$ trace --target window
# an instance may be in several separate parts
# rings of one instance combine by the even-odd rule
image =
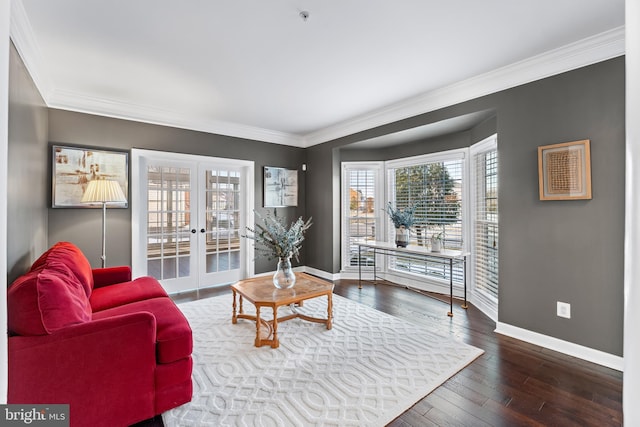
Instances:
[[[474,210],[472,232],[473,245],[472,270],[472,287],[475,303],[484,305],[484,312],[497,321],[498,290],[498,250],[499,246],[498,221],[498,162],[496,137],[493,136],[475,145],[471,149],[472,156],[473,195],[472,201]]]
[[[361,241],[369,241],[376,240],[380,234],[382,207],[380,203],[382,186],[380,185],[382,169],[382,163],[378,162],[369,163],[355,162],[345,162],[342,166],[342,199],[343,225],[342,270],[358,267],[358,248],[356,242]],[[361,260],[361,266],[373,266],[373,259],[366,258]]]
[[[465,165],[464,150],[454,150],[452,151],[387,162],[387,178],[389,201],[395,208],[404,208],[416,205],[416,220],[410,238],[410,244],[427,246],[432,235],[442,236],[443,248],[461,250],[464,246],[464,197]],[[422,261],[400,257],[391,257],[389,261],[389,269],[399,272],[422,274],[434,279],[449,280],[449,266],[439,262],[427,263]],[[455,283],[462,284],[464,279],[462,266],[457,266],[453,273]],[[388,241],[393,241],[394,226],[389,222]]]
[[[416,220],[410,234],[410,244],[429,247],[431,235],[442,234],[444,248],[472,252],[467,262],[468,288],[471,292],[471,301],[486,314],[497,321],[498,291],[498,258],[499,238],[498,215],[498,167],[497,136],[493,135],[469,148],[382,162],[344,162],[342,168],[342,188],[343,270],[358,268],[358,241],[373,240],[394,241],[395,228],[383,210],[389,202],[396,208],[405,208],[416,205]],[[397,256],[381,258],[376,265],[381,271],[379,277],[427,290],[439,291],[444,284],[448,287],[450,275],[449,265],[438,262],[429,262]],[[460,295],[464,282],[464,267],[459,264],[453,267],[453,289]],[[369,254],[362,253],[361,266],[372,266],[373,260]],[[423,288],[424,280],[416,280],[415,274],[430,279],[430,283]]]

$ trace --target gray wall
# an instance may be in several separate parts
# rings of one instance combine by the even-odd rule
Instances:
[[[9,79],[8,179],[8,193],[7,197],[8,217],[8,246],[7,250],[8,284],[27,270],[31,264],[47,247],[47,203],[49,190],[46,184],[47,144],[47,109],[41,96],[13,45],[11,45]]]
[[[305,264],[328,272],[338,272],[340,265],[340,172],[341,148],[351,143],[417,126],[486,109],[495,109],[500,163],[500,296],[499,321],[616,355],[622,355],[624,196],[624,57],[611,60],[342,138],[306,150],[197,132],[57,110],[48,110],[48,140],[54,143],[121,149],[140,148],[252,160],[256,162],[256,206],[262,206],[261,171],[263,165],[297,168],[306,161],[308,173],[301,173],[301,207],[283,210],[288,217],[313,216],[314,224],[307,237]],[[70,240],[80,245],[94,265],[99,265],[100,248],[95,242],[101,219],[99,211],[88,209],[49,209],[47,214],[41,200],[49,201],[50,175],[50,149],[44,145],[47,123],[41,100],[14,52],[11,65],[10,146],[9,242],[9,268],[17,272],[43,250],[42,246],[60,240]],[[537,164],[536,146],[590,138],[592,154],[593,201],[538,201]],[[109,213],[108,259],[110,264],[129,264],[131,256],[130,210],[111,209]],[[556,300],[572,303],[572,319],[563,319],[555,316]],[[273,270],[271,263],[257,261],[256,272]],[[471,141],[484,131],[471,130]],[[46,240],[47,216],[49,233]]]
[[[474,142],[479,140],[472,140],[472,129],[468,130],[426,139],[414,142],[382,148],[370,149],[354,149],[347,146],[340,149],[340,162],[357,161],[384,161],[398,159],[449,150],[469,147]],[[497,132],[494,130],[488,136]]]
[[[263,188],[262,171],[264,166],[284,167],[299,170],[307,157],[303,149],[162,126],[52,109],[49,112],[49,141],[53,143],[129,150],[133,148],[147,149],[255,161],[255,208],[262,212]],[[97,209],[49,209],[49,241],[53,243],[60,241],[72,241],[82,249],[94,267],[100,266],[102,213]],[[109,209],[107,213],[107,230],[106,253],[108,265],[129,265],[131,261],[131,208],[125,209]],[[299,171],[299,207],[278,208],[278,215],[283,215],[292,220],[305,215],[305,173]],[[275,270],[275,262],[256,258],[256,273]],[[305,263],[303,252],[301,262]],[[131,199],[130,205],[137,202]]]
[[[316,200],[307,204],[308,214],[323,218],[321,230],[333,230],[334,239],[313,236],[313,253],[306,264],[332,273],[340,270],[340,258],[336,255],[335,230],[339,225],[339,189],[329,184],[329,175],[334,179],[341,172],[336,166],[345,150],[339,150],[351,143],[469,113],[491,109],[496,111],[495,123],[471,131],[470,141],[476,141],[497,126],[500,169],[500,290],[499,321],[505,323],[616,355],[622,355],[623,308],[624,176],[625,164],[624,141],[624,58],[621,57],[497,93],[309,148],[310,167],[306,192]],[[586,201],[540,201],[538,197],[537,146],[582,139],[591,139],[593,199]],[[571,303],[572,319],[564,319],[556,316],[556,300]],[[456,148],[455,137],[448,148]],[[345,158],[357,160],[350,152]]]

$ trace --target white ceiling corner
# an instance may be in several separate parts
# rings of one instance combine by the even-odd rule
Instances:
[[[239,16],[240,21],[227,23],[232,27],[224,27],[227,32],[232,31],[234,26],[240,26],[280,41],[283,46],[269,47],[274,51],[264,54],[264,46],[254,52],[247,40],[227,38],[224,44],[212,46],[211,51],[222,58],[228,49],[235,55],[234,48],[247,50],[246,55],[228,57],[233,70],[233,61],[238,61],[237,68],[247,73],[244,81],[251,82],[254,93],[243,85],[233,86],[244,80],[233,77],[229,82],[221,81],[221,85],[229,84],[228,92],[233,98],[223,98],[221,102],[229,101],[230,108],[235,106],[236,112],[220,110],[221,115],[213,114],[205,109],[201,111],[189,104],[187,109],[178,108],[185,105],[179,98],[176,102],[155,103],[152,98],[119,96],[123,94],[136,93],[137,88],[145,85],[145,80],[119,81],[108,82],[109,75],[102,74],[100,77],[116,88],[119,84],[125,90],[118,92],[94,92],[74,83],[73,79],[65,79],[65,63],[51,61],[59,56],[75,59],[83,46],[81,42],[84,38],[90,38],[97,46],[101,42],[105,43],[104,56],[91,59],[98,61],[110,61],[109,54],[115,52],[115,58],[128,60],[120,61],[135,71],[135,66],[144,66],[144,48],[140,56],[141,64],[132,64],[139,59],[122,56],[121,51],[126,51],[128,43],[122,46],[120,39],[111,33],[100,33],[85,22],[84,27],[76,22],[82,19],[89,20],[97,18],[86,11],[91,8],[79,8],[78,0],[61,0],[54,6],[44,0],[11,0],[11,37],[44,99],[49,107],[63,109],[176,127],[230,136],[301,147],[307,147],[441,108],[491,93],[622,55],[624,54],[624,13],[621,12],[622,19],[618,19],[618,11],[613,15],[609,13],[608,20],[597,26],[599,18],[597,7],[593,6],[590,10],[591,15],[582,17],[584,7],[574,11],[571,6],[584,5],[577,0],[561,0],[552,7],[545,6],[547,12],[552,11],[558,14],[563,10],[577,20],[584,19],[583,23],[576,24],[574,33],[568,34],[563,33],[564,27],[572,23],[562,22],[563,27],[559,29],[560,25],[546,28],[550,33],[557,29],[556,39],[546,39],[527,33],[525,28],[518,36],[524,50],[529,45],[527,52],[535,52],[531,46],[543,45],[547,48],[523,59],[507,62],[498,67],[488,65],[487,70],[443,85],[436,84],[427,90],[416,89],[413,93],[407,91],[407,85],[401,88],[407,95],[390,102],[396,82],[393,75],[379,74],[375,78],[385,78],[385,81],[375,81],[369,88],[363,83],[363,88],[349,93],[340,92],[339,88],[351,90],[348,81],[342,79],[354,78],[358,71],[344,68],[340,57],[347,66],[361,67],[359,63],[349,62],[351,56],[343,56],[350,51],[341,51],[341,44],[365,42],[364,47],[370,44],[367,38],[376,38],[381,59],[379,63],[366,61],[379,61],[376,55],[370,56],[362,55],[363,66],[367,69],[375,70],[378,65],[382,66],[396,55],[401,61],[409,57],[403,55],[407,48],[403,46],[399,48],[391,42],[386,43],[387,38],[379,36],[377,29],[367,27],[366,18],[376,23],[380,18],[374,15],[368,16],[369,12],[362,15],[362,28],[354,28],[359,25],[342,20],[342,10],[334,5],[317,4],[315,10],[309,6],[310,16],[307,22],[298,22],[297,9],[295,15],[287,10],[291,5],[285,0],[277,0],[268,7],[258,0],[250,0],[258,8],[262,8],[266,15],[260,20]],[[194,48],[192,53],[185,44],[186,53],[180,52],[180,59],[185,62],[185,76],[176,75],[172,83],[179,84],[183,81],[192,85],[185,88],[185,93],[198,95],[198,84],[207,84],[206,80],[201,83],[196,77],[202,72],[190,63],[199,64],[197,56],[204,53]],[[325,58],[319,58],[302,51],[298,57],[288,58],[284,53],[289,44],[294,45],[297,41],[288,36],[283,39],[282,28],[291,33],[300,34],[308,45],[320,49],[326,45]],[[429,46],[434,56],[445,53],[449,49],[464,47],[464,40],[470,34],[453,34],[448,38],[438,39],[438,46]],[[409,4],[416,8],[425,7],[424,3],[407,0],[391,5],[382,0],[370,4],[372,11],[387,10],[402,17],[397,23],[406,24],[404,16],[399,9]],[[134,16],[132,27],[136,30],[128,36],[136,38],[139,33],[153,33],[155,23],[148,23],[146,19],[135,22]],[[232,17],[238,6],[227,3],[212,2],[205,6]],[[257,86],[263,76],[269,74],[258,68],[254,70],[256,61],[272,71],[271,78],[276,82],[284,83],[286,86],[271,88],[269,81]],[[513,12],[515,6],[507,0],[492,0],[485,6],[489,14],[494,13],[496,7],[511,7]],[[181,2],[179,10],[182,14],[183,19],[198,15],[198,9],[190,10],[201,4],[192,3],[182,6]],[[621,0],[598,0],[593,2],[605,7],[614,6],[623,11],[625,3]],[[134,15],[138,11],[132,4],[116,2],[112,8],[123,8],[119,12]],[[541,3],[529,0],[519,4],[532,9],[527,12],[534,14]],[[504,51],[515,48],[500,37],[494,37],[496,44],[496,51],[504,42]],[[498,23],[504,26],[505,31],[512,30],[514,24],[504,19]],[[482,60],[483,56],[471,51],[466,53],[470,60]],[[401,40],[410,48],[415,48],[415,40],[409,38]],[[333,24],[331,32],[325,32],[319,24]],[[312,61],[314,67],[301,68],[301,61]],[[278,93],[277,100],[270,104],[268,94]],[[149,0],[140,0],[144,5],[150,7],[158,4]],[[290,80],[278,80],[278,75],[290,73]],[[600,28],[599,32],[588,34],[584,28]],[[379,96],[373,89],[379,86],[385,88],[387,96],[382,89]],[[189,32],[188,22],[179,27],[185,33]],[[292,70],[304,69],[306,74],[301,77]],[[300,129],[294,132],[279,129],[284,124],[291,129]],[[203,32],[205,36],[215,37],[220,35],[214,32]],[[166,74],[175,73],[168,61]],[[580,38],[567,43],[574,34],[582,34]],[[438,6],[444,14],[451,11],[445,6]],[[259,45],[260,39],[249,38],[248,41]],[[62,34],[58,34],[61,27],[72,29]],[[443,63],[442,71],[445,75],[449,64]],[[313,102],[327,98],[328,94],[332,96],[327,102]],[[111,8],[112,3],[99,5],[103,8]],[[212,88],[202,85],[203,93]],[[313,37],[319,37],[322,43],[314,45],[318,40]],[[203,100],[194,99],[194,106]],[[166,8],[179,6],[162,4]],[[182,33],[178,31],[175,37],[180,38]],[[354,5],[346,4],[341,7],[348,8]],[[327,73],[333,73],[331,79],[327,78]],[[496,31],[494,36],[501,36],[500,31]],[[424,88],[430,85],[428,81],[423,84]],[[468,6],[474,6],[474,2],[470,0]],[[85,16],[76,10],[83,9]],[[396,31],[401,32],[404,28],[398,27]],[[70,69],[70,75],[78,71]],[[377,103],[379,107],[368,107]],[[70,18],[75,12],[79,15]],[[264,86],[265,92],[259,94]],[[494,57],[493,63],[500,58]],[[359,108],[361,113],[354,114]],[[525,24],[534,25],[525,20]],[[247,104],[241,104],[236,98]],[[364,99],[356,99],[361,95]],[[85,72],[84,77],[90,74]],[[99,16],[97,23],[101,22]],[[558,43],[561,39],[566,41]],[[327,64],[322,63],[326,59]]]
[[[305,145],[310,146],[425,113],[537,80],[623,55],[625,46],[625,31],[623,26],[524,60],[454,84],[425,93],[384,108],[344,122],[305,136]]]

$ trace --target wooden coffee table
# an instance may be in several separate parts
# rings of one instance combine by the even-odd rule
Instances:
[[[289,319],[298,318],[308,321],[326,324],[326,330],[332,329],[332,294],[334,286],[331,282],[325,281],[304,273],[296,273],[296,282],[293,288],[287,289],[279,289],[274,286],[271,276],[257,277],[239,281],[231,286],[233,293],[233,310],[232,323],[236,324],[238,318],[256,321],[256,332],[255,347],[269,345],[273,348],[279,348],[279,341],[277,333],[278,323]],[[296,307],[303,306],[303,301],[321,296],[327,296],[327,319],[310,317],[296,311]],[[256,315],[247,314],[243,313],[243,299],[250,301],[256,307]],[[268,321],[261,318],[261,307],[271,307],[273,311],[273,320]],[[294,313],[278,318],[277,313],[278,307],[289,305]],[[260,336],[261,325],[266,327],[268,332],[265,339]],[[238,295],[239,297],[239,306],[235,303]]]

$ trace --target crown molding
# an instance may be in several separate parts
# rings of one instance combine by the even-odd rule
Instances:
[[[506,66],[443,88],[437,89],[359,116],[355,118],[304,136],[306,147],[315,145],[383,125],[425,113],[541,79],[623,55],[625,51],[625,28],[622,26],[576,42]]]
[[[31,25],[21,0],[11,0],[10,5],[10,37],[16,48],[43,99],[47,103],[51,91],[53,87],[50,79],[43,64],[41,51],[33,33]]]
[[[164,110],[153,107],[94,97],[55,88],[46,70],[40,48],[34,36],[33,30],[21,0],[11,0],[10,35],[16,48],[35,84],[48,107],[116,118],[174,127],[266,142],[299,147],[304,147],[304,138],[298,135],[234,123],[207,119],[200,119],[186,116],[176,112]]]
[[[162,125],[304,148],[319,144],[369,129],[432,111],[537,80],[623,55],[625,51],[625,28],[622,26],[466,80],[422,94],[303,136],[241,124],[188,116],[172,111],[163,110],[148,106],[92,97],[55,88],[46,70],[40,49],[21,0],[11,0],[10,36],[45,102],[49,107],[148,123]]]
[[[58,90],[53,90],[48,100],[47,105],[52,108],[116,118],[173,127],[222,135],[304,148],[304,141],[301,136],[262,128],[243,125],[237,123],[190,117],[177,112],[139,104],[127,103],[117,100],[102,98],[92,97],[70,91]]]

